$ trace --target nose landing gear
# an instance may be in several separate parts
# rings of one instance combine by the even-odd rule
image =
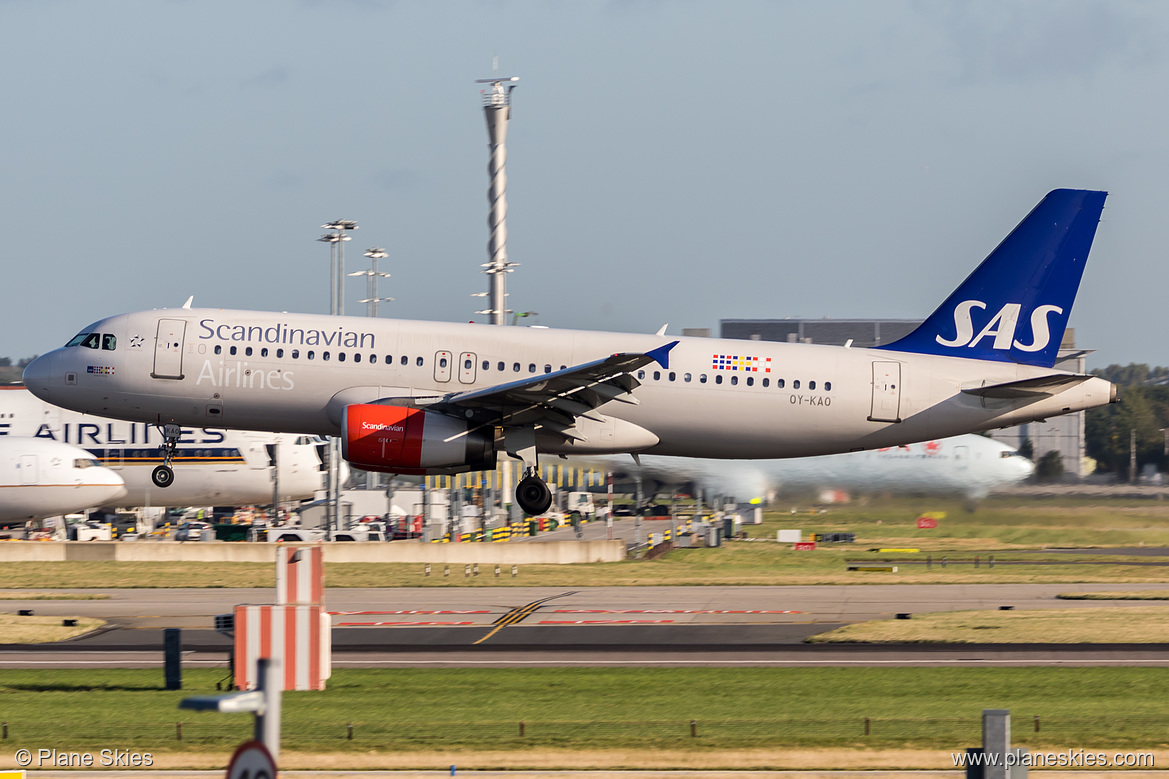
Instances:
[[[174,474],[171,463],[177,449],[177,445],[182,432],[178,425],[168,424],[162,426],[163,442],[161,447],[163,455],[163,464],[155,468],[152,473],[152,481],[159,488],[169,487],[174,481]]]

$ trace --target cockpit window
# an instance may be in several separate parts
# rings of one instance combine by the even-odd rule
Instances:
[[[1021,457],[1020,453],[1016,450],[1008,450],[1000,452],[1000,457],[1004,459],[1015,457]]]
[[[80,345],[87,348],[95,349],[99,348],[101,336],[97,333],[91,333],[84,338],[81,342]]]
[[[104,350],[116,350],[117,337],[112,334],[103,334],[101,337],[101,348]]]
[[[79,333],[70,340],[65,346],[70,347],[76,346],[82,343],[90,334],[88,333]]]
[[[100,467],[100,462],[95,459],[79,458],[73,460],[73,468],[82,469],[93,467]]]

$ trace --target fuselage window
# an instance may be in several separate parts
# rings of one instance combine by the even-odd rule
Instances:
[[[707,383],[707,378],[706,374],[701,374],[699,378],[700,383],[704,383],[703,384]]]
[[[668,379],[672,382],[676,380],[676,373],[671,371],[668,375]]]
[[[370,364],[376,364],[377,362],[377,355],[375,354],[370,354],[369,359],[370,360],[368,360]]]
[[[445,369],[448,364],[448,359],[445,357],[441,357],[439,360],[439,367]]]
[[[344,362],[346,359],[346,353],[342,352],[343,353],[338,353],[338,358],[339,362]]]
[[[517,362],[513,364],[513,372],[520,372],[521,368],[520,364]]]
[[[501,361],[497,363],[497,370],[501,372],[505,370],[505,363]]]
[[[684,382],[691,382],[693,376],[689,373],[685,373],[684,376]]]
[[[747,376],[746,381],[747,386],[753,386],[754,384],[754,378],[752,377],[748,377]]]
[[[490,370],[490,363],[488,360],[484,360],[483,362],[482,360],[482,371],[486,371]]]
[[[327,361],[331,360],[330,359],[331,355],[329,351],[324,351],[322,354],[322,360]]]
[[[355,353],[354,358],[353,357],[354,362],[360,363],[361,361],[361,354],[359,353]]]
[[[393,361],[392,355],[386,355],[385,358],[385,363],[388,365],[392,365]]]
[[[785,380],[781,378],[776,380],[776,387],[781,389],[784,388],[785,384]]]
[[[408,357],[404,355],[400,358],[400,363],[403,367],[404,366],[408,365]]]
[[[299,359],[299,350],[295,349],[291,351],[291,358],[295,360],[295,359]]]
[[[792,384],[793,389],[800,389],[801,384],[799,380],[794,380]]]
[[[832,386],[831,382],[825,382],[824,389],[826,391],[831,391],[832,387]]]
[[[222,353],[222,346],[217,344],[214,348],[214,354],[219,355]]]
[[[552,366],[548,364],[547,363],[544,367],[544,373],[547,374],[552,372]]]
[[[655,381],[660,380],[661,376],[661,372],[659,371],[654,371],[653,376],[653,377]]]
[[[645,372],[641,370],[639,370],[637,374],[637,378],[640,380],[645,378]]]
[[[253,351],[252,347],[245,347],[245,356],[252,356],[253,352]]]
[[[722,375],[716,375],[715,378],[715,383],[717,384],[721,384],[723,379]]]
[[[417,357],[416,360],[416,365],[421,368],[424,364],[424,358],[422,357]]]
[[[763,387],[768,387],[769,385],[769,378],[764,378],[760,381]]]
[[[116,350],[116,337],[111,334],[104,334],[102,337],[102,344],[101,348],[104,350]]]
[[[560,371],[566,370],[567,366],[563,365],[561,365],[559,369]]]
[[[730,381],[731,385],[737,385],[738,383],[738,377],[737,375],[733,375],[730,377]]]
[[[307,351],[306,356],[308,360],[313,360],[315,355],[314,350],[311,350]]]
[[[279,358],[283,358],[284,354],[284,350],[281,348],[276,350],[276,356],[279,360]]]
[[[261,357],[267,357],[268,355],[268,349],[265,347],[261,349],[260,354]]]
[[[534,364],[529,364],[528,371],[533,374],[536,372],[536,365]]]
[[[809,381],[809,385],[808,385],[810,390],[815,390],[816,388],[816,383],[813,379],[813,381]]]
[[[237,353],[237,347],[235,346],[231,346],[229,350],[230,355],[235,356]]]

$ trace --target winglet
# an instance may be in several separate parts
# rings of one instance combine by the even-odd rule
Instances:
[[[664,370],[669,368],[669,353],[680,341],[673,341],[668,344],[658,347],[645,353],[649,357],[658,362]]]
[[[193,295],[191,295],[182,306],[183,309],[191,309],[193,302]]]
[[[668,327],[668,323],[665,323],[654,335],[661,336],[666,336],[666,331]]]

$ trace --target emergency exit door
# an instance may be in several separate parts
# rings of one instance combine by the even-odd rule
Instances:
[[[873,362],[872,403],[869,420],[879,422],[900,422],[899,412],[900,400],[900,362]]]
[[[151,377],[165,379],[183,379],[182,362],[182,357],[186,323],[183,319],[159,319],[157,326],[154,361],[154,368]]]

